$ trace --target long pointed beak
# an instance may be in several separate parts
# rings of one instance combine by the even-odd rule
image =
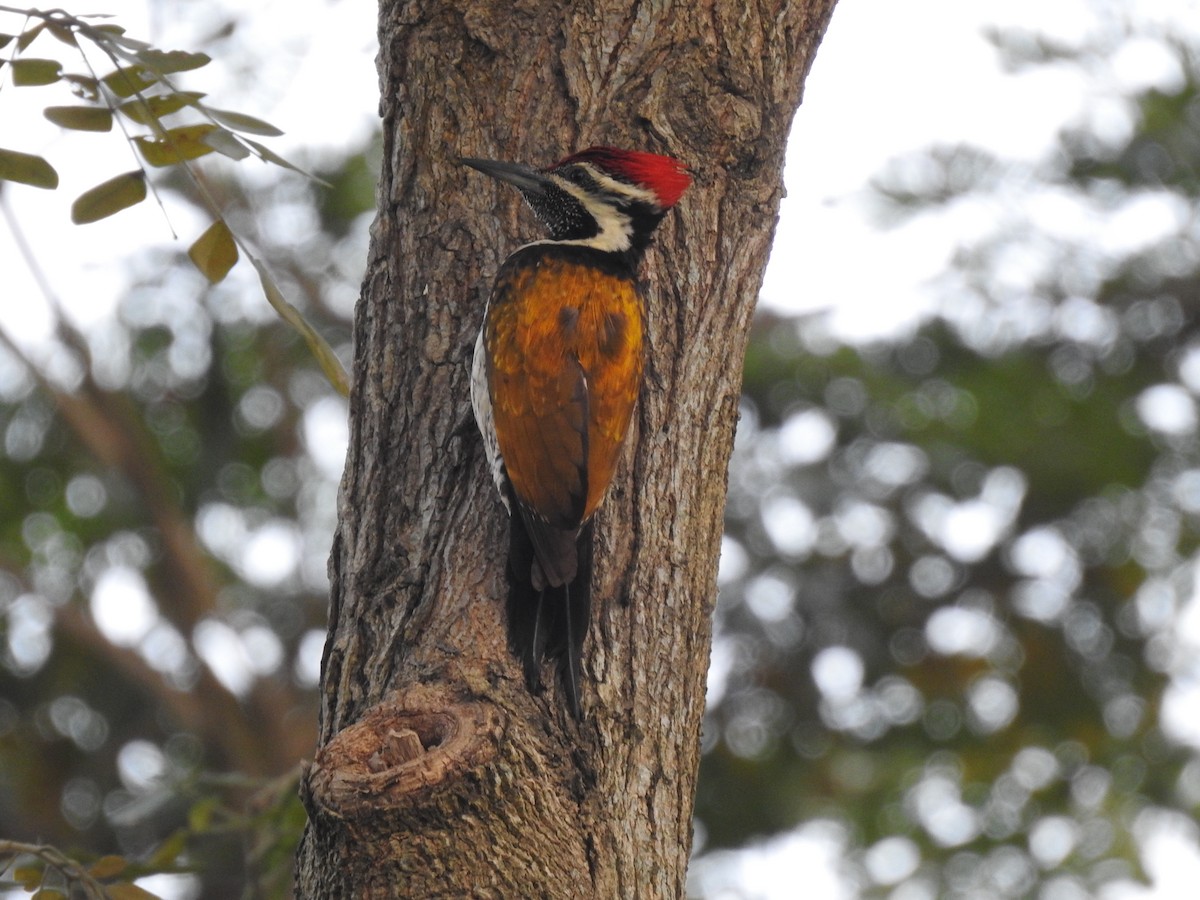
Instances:
[[[531,167],[515,163],[475,158],[460,158],[460,162],[496,179],[513,185],[523,192],[541,193],[549,182],[544,174]]]

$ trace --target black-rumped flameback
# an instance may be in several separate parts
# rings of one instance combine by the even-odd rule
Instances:
[[[475,350],[472,377],[472,402],[496,486],[511,518],[508,566],[510,637],[531,690],[539,688],[541,661],[548,656],[559,660],[572,714],[580,716],[581,655],[590,617],[593,518],[613,478],[642,384],[646,311],[636,272],[655,228],[691,182],[687,169],[673,157],[594,146],[567,157],[545,169],[482,159],[464,159],[463,163],[517,188],[551,236],[516,249],[504,262],[497,274]]]

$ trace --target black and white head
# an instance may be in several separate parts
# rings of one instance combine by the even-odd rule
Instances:
[[[534,213],[550,232],[551,240],[589,246],[605,252],[641,254],[649,242],[651,234],[669,208],[675,204],[692,181],[685,165],[671,157],[598,145],[573,154],[542,170],[519,164],[481,159],[462,159],[463,163],[517,187]]]

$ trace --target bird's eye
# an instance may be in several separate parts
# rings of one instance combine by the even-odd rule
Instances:
[[[567,180],[574,184],[586,187],[592,180],[586,171],[577,167],[571,167],[562,174]]]

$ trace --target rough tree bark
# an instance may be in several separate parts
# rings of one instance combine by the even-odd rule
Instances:
[[[539,0],[383,1],[379,59],[385,151],[368,270],[357,313],[350,444],[331,564],[331,627],[324,665],[320,747],[302,788],[311,821],[300,850],[296,887],[304,897],[683,897],[725,489],[748,328],[777,215],[786,134],[834,0],[662,3],[603,0],[575,5]],[[541,696],[530,696],[505,641],[505,515],[491,488],[469,406],[470,355],[491,277],[508,251],[541,234],[510,188],[488,184],[456,162],[461,155],[542,163],[597,142],[671,153],[694,167],[696,182],[658,232],[645,272],[649,285],[647,376],[627,452],[598,521],[592,629],[585,650],[582,724],[570,719],[555,678]]]

